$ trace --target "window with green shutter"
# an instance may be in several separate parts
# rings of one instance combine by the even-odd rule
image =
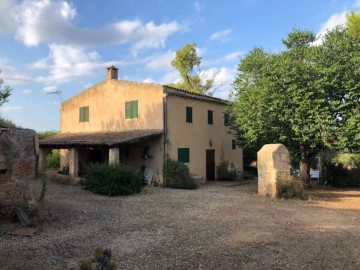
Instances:
[[[128,119],[138,118],[138,102],[137,100],[135,101],[131,101],[125,102],[125,118]]]
[[[189,155],[189,148],[178,148],[178,161],[184,163],[189,163],[190,160]]]
[[[232,148],[233,150],[236,149],[236,140],[232,140]]]
[[[228,113],[224,113],[224,124],[225,126],[229,126],[230,120],[230,115]]]
[[[188,123],[192,123],[192,107],[186,107],[186,122]]]
[[[213,124],[213,111],[212,110],[208,110],[208,124],[211,125]]]
[[[80,107],[79,110],[79,122],[89,122],[89,106],[85,106],[87,107]]]

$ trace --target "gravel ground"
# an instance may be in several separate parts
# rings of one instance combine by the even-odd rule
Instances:
[[[49,183],[45,206],[51,210],[56,220],[41,225],[37,234],[31,237],[12,236],[7,234],[15,225],[1,223],[0,230],[0,269],[77,269],[80,258],[92,256],[96,247],[111,248],[114,258],[118,263],[118,269],[309,269],[360,269],[360,211],[355,209],[343,209],[321,205],[321,198],[307,202],[296,200],[278,200],[256,196],[256,182],[231,183],[215,182],[204,185],[196,191],[175,190],[151,187],[146,187],[142,194],[124,197],[110,198],[92,194],[75,186],[66,186]],[[352,197],[359,199],[360,191]]]

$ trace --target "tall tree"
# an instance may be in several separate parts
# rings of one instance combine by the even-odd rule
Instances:
[[[356,13],[353,11],[352,11],[346,14],[346,27],[348,32],[351,36],[360,38],[360,13]]]
[[[168,84],[171,86],[181,88],[196,93],[212,95],[211,90],[214,83],[214,78],[208,79],[203,83],[202,72],[200,68],[202,58],[197,55],[196,48],[196,43],[191,44],[187,44],[182,48],[177,51],[174,59],[172,60],[171,65],[176,68],[179,72],[182,79],[183,80],[179,83]],[[197,68],[197,70],[194,69]]]
[[[9,97],[10,97],[11,93],[11,88],[9,86],[3,85],[4,83],[3,79],[0,76],[0,107],[3,103],[7,102]],[[1,70],[0,73],[1,75]]]
[[[359,124],[351,116],[358,107],[359,86],[356,82],[359,72],[359,65],[354,62],[360,59],[360,50],[356,51],[350,48],[352,54],[348,56],[351,64],[357,65],[353,67],[340,65],[341,59],[348,51],[337,55],[336,45],[349,37],[340,28],[326,35],[323,45],[313,46],[315,36],[312,32],[296,30],[289,34],[283,42],[287,49],[279,53],[267,53],[261,48],[253,49],[242,61],[237,68],[239,73],[234,83],[235,89],[235,97],[234,110],[236,114],[236,120],[241,137],[248,145],[253,145],[259,142],[272,143],[278,142],[286,145],[294,156],[298,157],[301,177],[304,182],[309,180],[310,159],[322,149],[347,145],[349,127]],[[355,80],[347,81],[353,75]],[[335,37],[340,38],[337,43]],[[359,56],[354,59],[355,53]],[[341,48],[346,48],[345,43]]]

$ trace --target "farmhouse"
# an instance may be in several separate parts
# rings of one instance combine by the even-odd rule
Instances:
[[[153,172],[154,180],[159,184],[164,183],[164,165],[168,157],[187,164],[192,174],[210,180],[215,180],[215,167],[222,159],[233,163],[241,173],[243,165],[242,149],[238,146],[229,126],[229,118],[226,113],[227,101],[221,99],[177,89],[166,85],[118,80],[118,69],[112,66],[107,69],[107,79],[94,85],[65,101],[61,105],[61,134],[40,141],[40,154],[39,163],[41,171],[45,170],[45,158],[51,149],[61,149],[61,168],[68,168],[70,176],[75,177],[84,173],[89,162],[96,162],[123,163],[131,165],[143,170],[149,169]]]

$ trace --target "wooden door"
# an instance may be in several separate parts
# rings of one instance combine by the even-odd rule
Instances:
[[[206,179],[209,180],[215,180],[215,150],[213,149],[208,149],[210,150],[206,150]]]

